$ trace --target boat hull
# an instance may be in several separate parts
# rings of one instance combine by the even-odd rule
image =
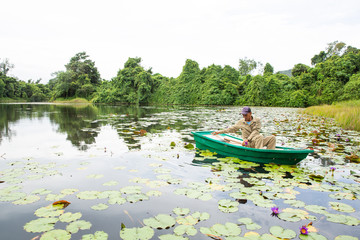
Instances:
[[[196,147],[203,150],[207,149],[211,151],[219,154],[225,156],[235,157],[243,160],[260,163],[272,163],[286,165],[294,165],[307,157],[309,153],[313,153],[313,150],[305,149],[298,149],[282,147],[278,147],[274,150],[264,149],[257,149],[235,145],[230,143],[215,139],[211,138],[211,131],[204,132],[192,132],[193,135],[196,142]],[[236,140],[243,140],[230,135],[224,134],[219,135],[223,137],[228,137],[232,138]]]

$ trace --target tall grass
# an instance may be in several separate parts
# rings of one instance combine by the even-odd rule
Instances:
[[[71,98],[66,99],[62,98],[59,98],[54,101],[52,102],[57,103],[90,103],[89,101],[83,98],[75,98],[69,99]]]
[[[353,130],[360,131],[360,100],[352,100],[354,101],[339,102],[332,105],[313,106],[305,109],[304,113],[320,116],[333,118],[339,123],[342,128],[347,129]]]

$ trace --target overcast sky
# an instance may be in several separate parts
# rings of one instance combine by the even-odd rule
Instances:
[[[227,64],[237,69],[239,59],[246,57],[264,63],[269,62],[276,71],[291,69],[297,62],[309,65],[313,56],[326,48],[328,43],[338,40],[360,49],[360,0],[181,0],[104,0],[100,1],[86,0],[3,0],[0,6],[0,60],[7,58],[16,66],[9,74],[23,80],[42,78],[42,83],[47,83],[53,72],[64,70],[71,57],[84,50],[96,64],[102,78],[110,80],[124,64],[129,57],[141,57],[143,66],[168,77],[177,77],[181,72],[186,60],[191,59],[197,61],[201,68],[214,64],[223,66]]]

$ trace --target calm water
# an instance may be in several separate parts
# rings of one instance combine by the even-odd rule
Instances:
[[[358,132],[344,131],[330,120],[300,115],[297,109],[281,108],[253,108],[254,115],[262,118],[263,135],[277,134],[277,145],[302,148],[311,147],[315,149],[315,153],[290,170],[285,170],[281,173],[258,166],[237,166],[196,150],[188,150],[183,147],[189,143],[195,144],[190,132],[222,129],[232,125],[239,119],[239,107],[223,107],[105,106],[80,105],[27,104],[0,104],[0,224],[1,239],[31,239],[40,235],[44,232],[28,232],[23,229],[25,224],[38,218],[33,213],[38,209],[49,205],[57,199],[50,194],[60,194],[63,189],[77,189],[75,193],[57,197],[71,202],[64,212],[82,212],[81,220],[92,222],[91,228],[72,234],[72,239],[81,239],[83,235],[104,231],[109,235],[109,239],[120,239],[119,233],[123,224],[128,228],[143,227],[143,220],[161,214],[178,217],[172,210],[177,207],[190,209],[190,214],[196,211],[210,213],[210,218],[194,225],[197,232],[196,236],[180,235],[192,239],[211,239],[199,231],[203,227],[210,227],[217,223],[224,224],[228,222],[240,224],[237,219],[247,217],[262,227],[254,231],[260,234],[269,233],[270,226],[278,226],[293,230],[299,236],[299,227],[312,221],[319,234],[331,239],[339,235],[360,236],[360,226],[351,226],[343,223],[328,221],[329,216],[307,210],[304,206],[294,207],[283,201],[294,198],[308,205],[317,205],[325,207],[327,212],[360,219],[359,181],[360,171],[357,164],[351,164],[344,158],[352,153],[358,154],[360,137]],[[234,192],[242,192],[242,188],[223,188],[234,183],[241,183],[256,194],[271,193],[266,198],[282,210],[288,208],[303,210],[317,219],[304,219],[294,222],[271,216],[271,205],[262,206],[250,198],[245,201],[230,196]],[[128,201],[122,204],[109,204],[107,199],[84,200],[77,197],[79,192],[112,190],[117,191],[127,186],[141,186],[142,193],[150,193],[148,199],[132,203]],[[206,186],[212,198],[203,200],[177,194],[178,189],[190,188],[199,189]],[[222,199],[241,202],[237,210],[231,213],[220,211],[218,202]],[[344,212],[332,208],[329,202],[345,203],[356,211]],[[174,234],[174,230],[180,223],[167,229],[156,230],[153,239],[166,234]],[[13,203],[27,195],[40,197],[26,204]],[[282,194],[292,194],[278,197],[272,189],[261,188],[279,186]],[[107,209],[98,211],[90,208],[99,203],[108,204]],[[58,221],[53,229],[65,229],[68,223]],[[15,192],[24,195],[14,200],[5,198]],[[244,225],[239,225],[242,237],[248,231]],[[324,179],[315,182],[311,175],[322,175]],[[340,200],[329,196],[335,193],[342,193]],[[41,194],[33,192],[40,189],[52,191]],[[151,196],[150,191],[156,191],[161,196]],[[329,172],[332,166],[337,168],[333,175]],[[312,145],[313,138],[320,140],[318,144]],[[146,130],[147,134],[141,135],[139,130]],[[121,193],[124,198],[129,197],[128,193]],[[347,200],[343,195],[352,195]],[[171,141],[175,143],[175,147],[170,146]]]

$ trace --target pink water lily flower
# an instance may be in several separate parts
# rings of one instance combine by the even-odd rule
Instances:
[[[308,229],[305,225],[301,227],[300,230],[300,234],[304,235],[308,235]]]
[[[277,216],[279,214],[279,210],[278,207],[272,207],[271,210],[272,210],[272,214]]]

